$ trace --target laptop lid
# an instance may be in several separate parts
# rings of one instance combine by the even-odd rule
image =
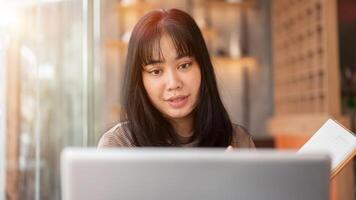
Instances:
[[[169,200],[187,199],[196,200],[215,200],[219,199],[232,200],[262,199],[267,200],[291,200],[295,199],[312,200],[324,200],[328,199],[330,164],[329,156],[316,154],[302,155],[294,152],[258,151],[237,150],[229,153],[222,150],[202,149],[172,149],[168,148],[162,149],[140,149],[108,149],[99,151],[94,149],[64,149],[61,160],[62,196],[64,200],[76,200],[80,199],[93,200],[156,200],[160,199]]]

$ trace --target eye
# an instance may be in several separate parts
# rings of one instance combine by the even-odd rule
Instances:
[[[162,70],[156,69],[149,71],[149,75],[150,74],[154,76],[157,76],[161,74],[162,72]]]
[[[188,63],[186,63],[179,65],[178,69],[179,67],[179,69],[183,69],[183,70],[188,68],[192,65],[191,64],[189,61]]]

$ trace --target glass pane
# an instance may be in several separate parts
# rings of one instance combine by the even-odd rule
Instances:
[[[28,3],[13,3],[8,5],[4,4],[8,12],[0,12],[0,65],[0,200],[4,198],[9,199],[60,199],[60,153],[65,146],[82,146],[87,144],[89,139],[88,133],[93,133],[96,125],[89,127],[90,119],[94,119],[93,108],[89,108],[89,102],[97,102],[92,99],[94,95],[93,68],[94,64],[88,64],[95,58],[88,59],[94,43],[87,29],[92,21],[89,1],[65,0],[55,1],[28,1]]]
[[[82,2],[78,1],[62,1],[55,3],[41,3],[38,13],[39,28],[38,32],[39,36],[37,41],[38,69],[37,86],[28,88],[38,88],[38,117],[37,121],[38,125],[37,130],[39,135],[35,145],[39,145],[40,157],[39,165],[40,181],[40,199],[59,199],[60,195],[59,169],[60,165],[60,153],[64,146],[81,146],[83,143],[83,139],[86,117],[84,112],[83,101],[86,101],[84,88],[87,88],[85,78],[85,73],[83,73],[83,46]],[[22,108],[27,107],[22,104]]]
[[[0,23],[0,200],[1,200],[5,199],[5,165],[6,167],[5,158],[6,154],[5,153],[5,142],[6,136],[5,138],[6,112],[5,100],[6,94],[6,78],[5,57],[5,48],[6,38],[5,27],[4,23]],[[1,8],[0,12],[2,12]]]

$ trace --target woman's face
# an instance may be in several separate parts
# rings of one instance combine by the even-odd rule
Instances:
[[[201,82],[201,76],[200,67],[193,57],[179,57],[170,37],[164,34],[160,41],[162,56],[161,61],[159,57],[159,52],[153,54],[153,63],[145,66],[142,73],[143,85],[152,103],[163,115],[163,116],[173,120],[178,119],[183,119],[189,117],[198,102],[199,91]]]

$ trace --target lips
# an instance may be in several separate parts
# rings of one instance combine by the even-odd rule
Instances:
[[[186,104],[188,100],[188,96],[176,96],[169,98],[167,101],[170,106],[174,108],[180,108],[186,105]]]

